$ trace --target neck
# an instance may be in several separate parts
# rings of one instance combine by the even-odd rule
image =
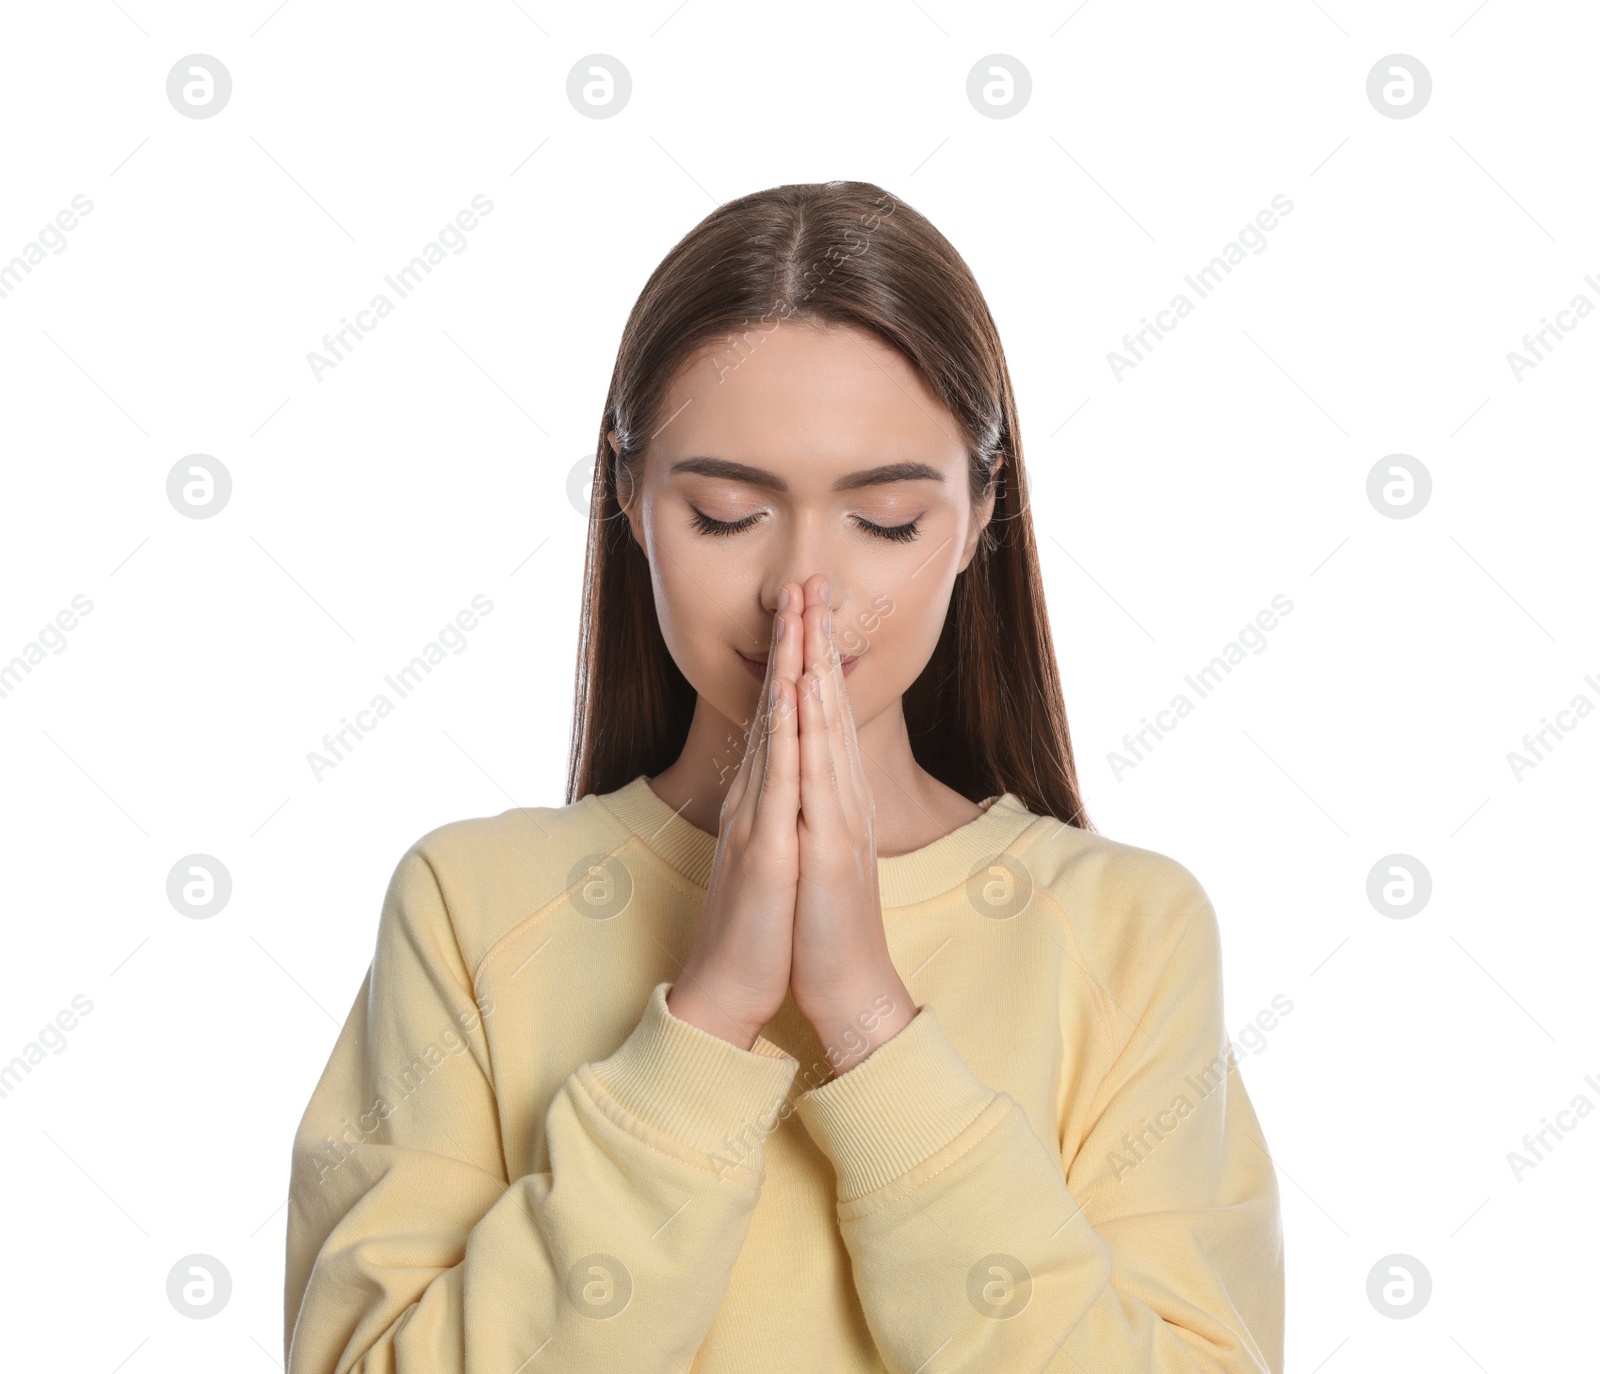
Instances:
[[[931,825],[937,834],[948,829],[950,791],[923,769],[913,755],[899,697],[870,720],[857,722],[858,745],[874,801],[877,848],[880,855],[903,852],[926,843]],[[699,696],[683,750],[676,762],[651,779],[652,790],[695,827],[714,836],[718,833],[721,808],[746,748],[745,730]]]

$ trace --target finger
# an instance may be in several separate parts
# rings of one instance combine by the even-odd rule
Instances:
[[[763,698],[758,698],[755,716],[736,743],[740,750],[739,763],[724,799],[723,812],[732,812],[743,806],[756,790],[753,780],[759,777],[759,770],[764,764],[763,739],[766,728],[766,709]]]
[[[804,613],[806,668],[800,679],[800,746],[801,764],[800,809],[809,829],[822,831],[844,825],[844,804],[839,773],[845,759],[836,753],[829,730],[823,695],[825,680],[825,637],[820,627],[827,607],[809,596]],[[808,593],[815,590],[808,582]]]
[[[787,679],[792,685],[804,667],[803,655],[804,631],[802,616],[804,604],[803,588],[789,581],[783,586],[785,608],[777,614],[784,627],[783,632],[774,645],[774,675]]]
[[[835,757],[820,696],[820,678],[809,669],[801,677],[799,687],[799,743],[800,765],[799,803],[801,818],[812,833],[836,832],[845,823]]]
[[[773,726],[775,698],[772,692],[772,684],[781,677],[792,682],[798,675],[801,655],[798,606],[803,604],[803,594],[798,586],[786,583],[779,596],[780,605],[786,607],[775,613],[769,636],[766,673],[756,705],[756,719],[751,728],[745,747],[745,760],[749,766],[743,768],[739,794],[732,805],[747,804],[752,813],[756,806],[767,761],[767,749]],[[793,691],[787,696],[792,704]]]
[[[830,612],[825,618],[825,630],[828,636],[828,671],[824,704],[829,716],[830,730],[835,740],[835,747],[843,761],[841,765],[849,779],[858,802],[865,807],[870,796],[857,736],[848,686],[843,670],[837,627]]]
[[[866,804],[858,776],[860,766],[853,750],[853,727],[847,732],[845,725],[845,697],[836,641],[830,628],[831,612],[827,599],[820,597],[806,608],[806,638],[808,670],[816,676],[822,710],[821,721],[826,732],[841,813],[846,811],[865,812]],[[825,591],[826,583],[819,581],[817,592]]]
[[[792,828],[798,814],[798,722],[794,692],[794,681],[802,655],[799,615],[792,608],[800,599],[798,589],[786,584],[778,599],[786,608],[776,613],[766,692],[768,729],[761,790],[763,794],[769,782],[782,793],[776,801],[776,813]],[[783,750],[791,747],[786,735],[794,739],[789,756],[779,760],[779,770],[773,773],[773,747]],[[761,811],[761,798],[757,797],[757,813]]]
[[[778,646],[776,615],[768,636],[767,668],[748,727],[741,742],[741,754],[739,764],[724,800],[724,809],[734,812],[749,799],[753,802],[756,789],[751,782],[760,778],[765,765],[765,741],[770,726],[771,692]]]
[[[762,842],[776,846],[794,839],[798,819],[800,776],[798,717],[794,700],[795,685],[783,676],[774,676],[770,689],[769,709],[772,726],[768,738],[765,760],[752,831]]]

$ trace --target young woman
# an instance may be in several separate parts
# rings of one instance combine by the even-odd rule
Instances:
[[[718,208],[671,251],[644,287],[623,336],[598,441],[567,805],[452,822],[421,838],[400,858],[381,913],[375,956],[293,1141],[284,1339],[288,1374],[626,1371],[1033,1374],[1049,1370],[1282,1372],[1285,1265],[1275,1173],[1224,1028],[1218,918],[1197,878],[1173,859],[1099,836],[1084,816],[1045,613],[1013,395],[995,324],[963,260],[925,217],[870,183],[779,186]]]

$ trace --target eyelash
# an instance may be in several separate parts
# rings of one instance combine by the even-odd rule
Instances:
[[[873,535],[895,542],[911,542],[919,536],[920,530],[918,520],[913,520],[904,525],[892,527],[877,526],[858,517],[853,517],[858,525]]]
[[[736,522],[723,522],[714,520],[695,508],[691,507],[694,512],[692,526],[705,535],[724,537],[740,533],[754,525],[759,518],[759,512]],[[920,536],[919,520],[915,520],[899,526],[887,527],[874,524],[859,517],[852,517],[860,528],[876,537],[895,542],[910,542]]]

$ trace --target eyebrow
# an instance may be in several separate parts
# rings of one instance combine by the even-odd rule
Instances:
[[[668,476],[685,473],[742,482],[781,492],[788,491],[787,483],[778,475],[760,468],[730,460],[706,456],[697,456],[679,460],[669,469]],[[945,477],[938,469],[921,462],[901,461],[847,474],[833,484],[833,491],[844,491],[904,481],[931,480],[943,483]]]

